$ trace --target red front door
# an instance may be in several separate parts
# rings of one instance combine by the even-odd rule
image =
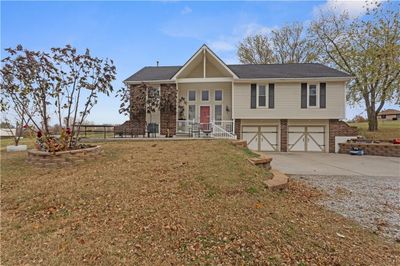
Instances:
[[[209,126],[210,118],[210,107],[208,106],[200,106],[200,123],[203,130],[207,130]]]

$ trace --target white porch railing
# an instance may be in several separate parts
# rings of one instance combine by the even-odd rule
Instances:
[[[211,136],[215,138],[230,139],[236,139],[236,136],[232,133],[234,132],[229,132],[223,128],[221,126],[214,123],[212,123],[212,131]]]
[[[208,136],[215,138],[223,138],[232,139],[236,138],[234,131],[235,126],[233,120],[212,121],[208,123],[199,123],[194,120],[177,120],[177,133],[186,134],[191,134],[199,136],[203,135]]]

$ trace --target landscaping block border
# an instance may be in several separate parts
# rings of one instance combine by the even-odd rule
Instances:
[[[353,143],[349,142],[347,143],[339,143],[339,153],[349,154],[350,150],[352,150],[352,148],[360,148],[364,150],[364,154],[367,155],[385,156],[388,157],[400,157],[400,144],[382,143]]]
[[[102,156],[103,151],[101,146],[95,146],[93,147],[85,148],[67,151],[56,152],[54,153],[47,152],[35,150],[28,150],[28,157],[27,162],[28,162],[36,166],[43,167],[66,166],[83,162],[96,159]]]

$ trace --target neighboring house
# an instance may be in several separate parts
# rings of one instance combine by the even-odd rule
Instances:
[[[400,120],[400,111],[398,110],[392,109],[388,109],[383,111],[378,114],[378,119],[383,120]]]
[[[211,136],[243,139],[248,141],[248,148],[261,151],[302,151],[335,152],[335,136],[352,136],[358,133],[342,121],[345,117],[345,86],[351,77],[347,74],[320,64],[250,64],[226,65],[208,46],[204,45],[182,66],[162,66],[144,67],[123,82],[131,88],[132,95],[138,92],[137,87],[143,83],[159,89],[161,94],[171,91],[176,91],[178,100],[183,96],[184,102],[177,101],[177,109],[172,113],[158,112],[152,116],[152,121],[159,125],[160,134],[166,134],[168,128],[170,133],[179,135],[200,129],[202,134],[211,132]],[[149,121],[149,116],[144,113],[133,115],[123,126],[135,128],[140,134],[144,134],[145,126]],[[180,104],[183,111],[179,114]]]

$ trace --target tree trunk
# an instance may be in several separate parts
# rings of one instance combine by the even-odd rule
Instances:
[[[378,129],[377,112],[374,110],[370,110],[368,113],[368,130],[374,132],[372,131],[377,131]]]

